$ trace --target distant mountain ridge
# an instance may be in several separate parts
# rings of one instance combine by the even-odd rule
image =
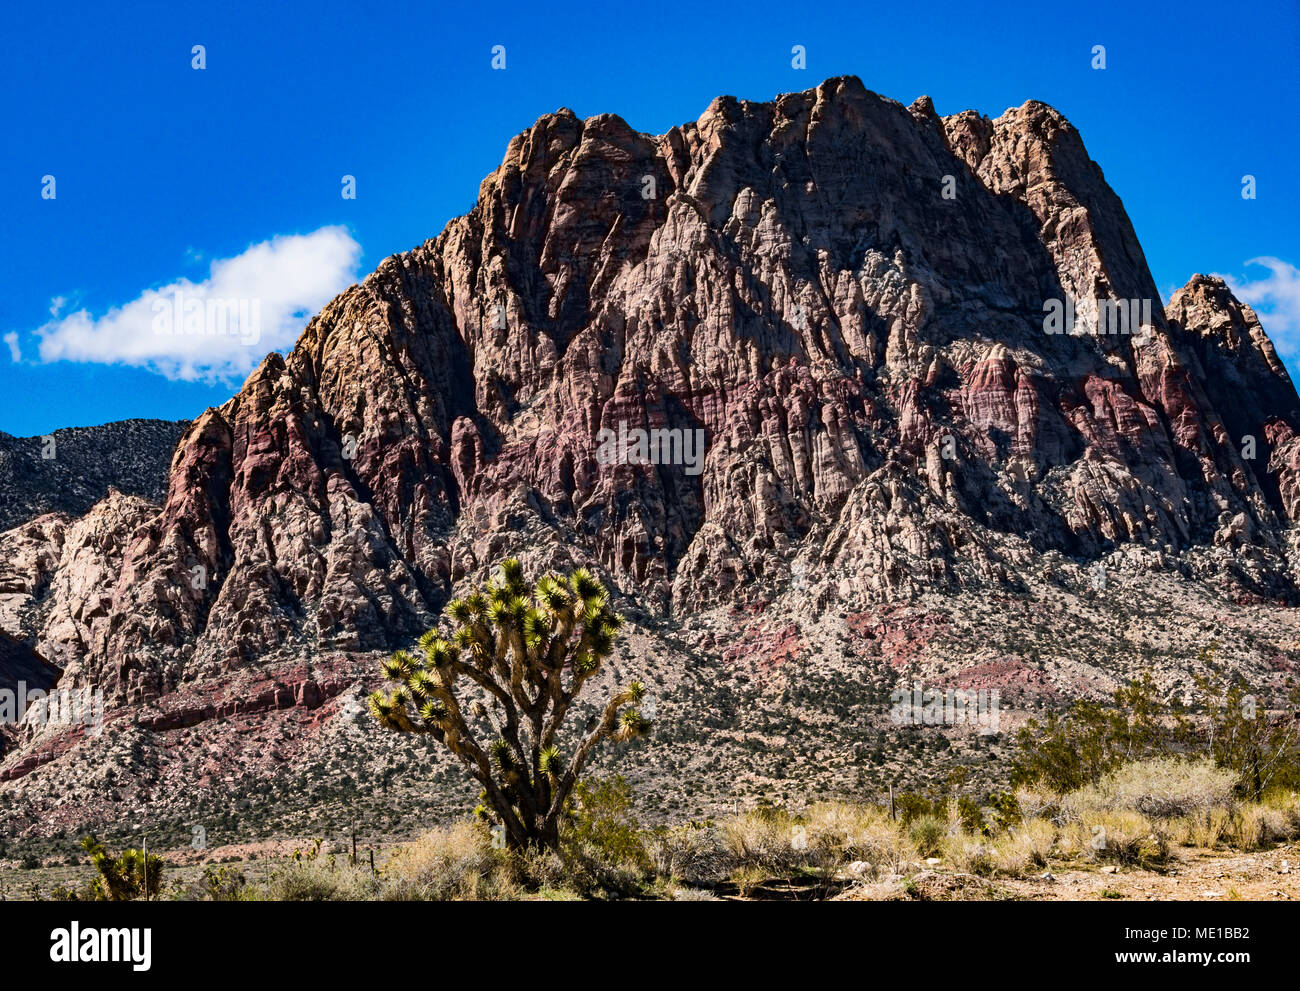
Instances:
[[[172,453],[189,422],[148,419],[128,419],[91,427],[67,428],[54,431],[52,448],[43,436],[19,438],[0,430],[0,533],[50,511],[82,516],[112,488],[157,502],[164,496]],[[42,456],[49,449],[54,457]]]

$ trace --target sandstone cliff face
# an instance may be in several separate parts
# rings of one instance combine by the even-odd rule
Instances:
[[[114,492],[82,519],[45,517],[1,535],[0,620],[65,669],[69,683],[100,686],[115,703],[144,701],[280,656],[389,649],[431,624],[457,582],[516,552],[534,569],[594,562],[625,596],[678,615],[757,598],[771,581],[805,580],[820,604],[864,604],[934,591],[1015,591],[1047,553],[1090,560],[1130,546],[1251,595],[1291,602],[1297,592],[1281,535],[1300,510],[1300,399],[1257,320],[1220,282],[1197,276],[1163,308],[1126,213],[1067,120],[1035,101],[990,120],[970,112],[940,119],[925,98],[906,108],[844,77],[764,104],[718,98],[697,121],[653,138],[609,114],[583,121],[562,109],[514,139],[470,212],[423,246],[391,258],[315,316],[290,355],[270,354],[233,399],[192,422],[178,443],[161,506]],[[1143,335],[1054,335],[1044,332],[1044,301],[1150,300],[1151,328]],[[620,429],[703,431],[707,453],[698,475],[682,464],[602,463],[599,434]]]

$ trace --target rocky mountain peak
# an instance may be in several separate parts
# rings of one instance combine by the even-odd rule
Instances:
[[[697,120],[651,137],[611,113],[581,120],[564,108],[514,136],[471,211],[427,243],[393,257],[321,309],[289,355],[269,355],[231,400],[190,423],[175,449],[167,491],[156,503],[109,498],[61,528],[23,526],[0,536],[11,569],[4,616],[23,617],[15,633],[121,704],[143,704],[276,659],[390,649],[428,627],[461,582],[518,553],[531,571],[590,564],[629,606],[682,623],[720,608],[763,608],[795,583],[820,612],[935,595],[1026,596],[1042,575],[1115,556],[1259,601],[1293,601],[1298,591],[1284,536],[1300,505],[1300,400],[1257,319],[1221,282],[1197,276],[1164,308],[1125,210],[1068,120],[1034,100],[991,120],[971,110],[939,119],[925,96],[906,107],[845,76],[765,103],[718,97]],[[1052,332],[1044,312],[1069,302],[1085,329],[1120,304],[1137,304],[1122,333]]]

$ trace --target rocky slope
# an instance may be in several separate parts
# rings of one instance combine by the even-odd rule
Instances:
[[[697,121],[651,137],[609,114],[582,121],[561,109],[514,139],[470,212],[423,246],[393,257],[321,310],[288,356],[270,354],[230,402],[195,419],[178,442],[161,504],[115,490],[80,519],[44,516],[0,536],[0,624],[65,669],[65,683],[103,689],[122,732],[93,741],[37,734],[0,768],[19,798],[13,821],[38,830],[82,768],[150,747],[151,799],[182,793],[207,749],[177,746],[177,733],[227,734],[241,712],[257,742],[282,731],[298,742],[292,760],[335,770],[339,734],[369,732],[343,711],[363,662],[428,627],[455,588],[513,552],[533,571],[587,562],[609,579],[634,621],[627,667],[651,670],[680,722],[666,727],[654,779],[680,789],[684,762],[706,778],[776,782],[745,738],[756,732],[825,786],[862,785],[862,750],[879,742],[881,692],[903,675],[1004,687],[1028,707],[1094,691],[1147,666],[1171,693],[1188,687],[1198,651],[1217,638],[1234,664],[1267,679],[1291,669],[1297,587],[1291,526],[1300,510],[1300,399],[1253,312],[1218,281],[1198,275],[1164,307],[1122,205],[1063,116],[1035,101],[990,120],[970,111],[941,119],[925,97],[906,108],[845,77],[764,104],[719,97]],[[704,431],[703,466],[602,458],[601,430]],[[1137,334],[1047,333],[1044,305],[1070,298],[1086,326],[1109,300],[1146,301],[1150,325]],[[266,746],[248,744],[257,766],[235,773],[214,754],[211,780],[267,781]],[[697,726],[716,728],[700,748]]]
[[[7,718],[0,718],[0,759],[18,737],[17,728],[13,720],[17,713],[19,696],[26,698],[27,693],[33,691],[47,691],[57,683],[60,672],[24,644],[0,630],[0,710]],[[7,702],[13,709],[6,709]]]
[[[134,419],[90,427],[61,429],[48,436],[17,438],[0,431],[0,531],[8,530],[43,514],[57,512],[75,516],[83,515],[113,487],[125,493],[141,496],[156,502],[165,494],[170,457],[188,422]]]

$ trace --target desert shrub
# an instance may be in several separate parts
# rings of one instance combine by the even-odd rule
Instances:
[[[440,901],[449,900],[484,900],[519,897],[513,869],[504,851],[493,851],[489,831],[480,823],[460,822],[448,828],[429,830],[414,841],[397,848],[383,868],[379,896],[386,900]]]
[[[943,813],[942,803],[937,803],[921,795],[910,793],[905,793],[898,796],[895,800],[895,807],[898,818],[905,826],[910,825],[913,820],[925,815],[939,815]]]
[[[990,810],[991,820],[989,824],[993,829],[999,831],[1006,830],[1020,823],[1024,817],[1016,795],[1012,792],[1000,792],[991,794],[988,799]]]
[[[851,862],[863,862],[871,865],[871,872],[875,875],[899,873],[917,857],[916,847],[906,832],[882,809],[875,806],[840,803],[819,803],[811,808],[806,815],[806,835],[809,854],[808,863],[826,872],[835,870]]]
[[[521,850],[511,851],[508,860],[510,875],[522,888],[538,897],[552,900],[578,896],[568,888],[569,871],[562,856],[558,852],[543,848],[525,848]]]
[[[1300,703],[1300,686],[1288,678],[1284,712],[1270,716],[1259,693],[1248,685],[1239,673],[1223,678],[1217,675],[1197,676],[1197,686],[1202,695],[1210,724],[1207,745],[1208,754],[1220,765],[1236,774],[1238,794],[1258,801],[1270,789],[1300,787],[1300,722],[1291,715]],[[1202,652],[1202,660],[1211,660],[1216,645]]]
[[[934,815],[926,815],[918,818],[911,825],[908,831],[910,837],[915,845],[920,856],[926,858],[935,856],[939,851],[941,843],[948,833],[948,827],[945,821]]]
[[[273,874],[268,882],[267,889],[268,898],[275,901],[361,901],[373,898],[378,889],[378,880],[368,866],[359,866],[333,856],[321,856],[321,842],[318,838],[309,851],[296,851],[291,862]]]
[[[807,859],[805,851],[799,849],[796,841],[798,823],[784,810],[767,807],[761,807],[728,818],[719,825],[720,837],[733,869],[741,867],[760,867],[775,873],[789,872]]]
[[[368,868],[360,869],[347,864],[341,865],[316,862],[303,862],[289,867],[273,875],[268,885],[268,898],[277,901],[362,901],[372,898],[376,890],[376,881]]]
[[[204,869],[200,878],[186,886],[180,891],[179,896],[185,900],[228,901],[256,900],[260,892],[255,887],[248,884],[246,876],[236,867],[229,865],[219,865],[208,864]]]
[[[594,781],[582,781],[577,784],[561,832],[560,850],[569,884],[583,895],[633,895],[642,890],[652,869],[650,858],[642,841],[640,827],[634,815],[630,788],[622,775]]]
[[[1096,784],[1083,787],[1065,796],[1061,802],[1064,815],[1076,817],[1085,811],[1104,810],[1131,810],[1147,816],[1163,819],[1205,816],[1213,809],[1231,809],[1236,775],[1207,760],[1183,760],[1161,757],[1126,764],[1106,775]]]
[[[1049,715],[1045,721],[1031,720],[1016,734],[1018,752],[1012,761],[1012,782],[1016,785],[1037,785],[1061,795],[1096,783],[1126,764],[1162,757],[1210,760],[1233,775],[1238,795],[1259,800],[1270,788],[1300,788],[1300,722],[1290,716],[1300,701],[1300,685],[1289,679],[1281,699],[1276,691],[1253,690],[1238,673],[1225,678],[1215,674],[1197,677],[1198,705],[1205,714],[1194,723],[1179,704],[1167,704],[1157,696],[1154,683],[1147,674],[1115,692],[1113,705],[1107,706],[1088,700],[1076,700],[1065,713]],[[1201,651],[1200,667],[1213,669],[1214,644]],[[1283,710],[1270,713],[1265,706],[1268,696]]]
[[[683,825],[655,830],[648,842],[648,851],[656,877],[668,881],[680,881],[688,883],[713,883],[725,877],[729,864],[729,856],[722,844],[716,830],[704,824],[691,823]]]
[[[1063,715],[1051,714],[1044,723],[1031,719],[1017,733],[1018,752],[1012,763],[1012,781],[1014,785],[1036,784],[1062,795],[1095,782],[1125,762],[1172,752],[1190,735],[1189,725],[1179,710],[1170,713],[1157,696],[1154,682],[1146,675],[1115,691],[1112,708],[1089,700],[1077,700]]]
[[[1075,854],[1089,860],[1137,864],[1161,861],[1169,855],[1169,833],[1165,827],[1132,810],[1124,809],[1108,809],[1084,812],[1064,832],[1072,832],[1076,838],[1073,848]]]
[[[967,795],[961,795],[956,798],[955,806],[958,818],[963,829],[969,832],[987,834],[989,830],[980,804],[973,798]]]
[[[1022,821],[991,842],[991,857],[995,871],[1013,876],[1019,876],[1046,865],[1056,839],[1056,830],[1050,822],[1040,819],[1030,819]]]

